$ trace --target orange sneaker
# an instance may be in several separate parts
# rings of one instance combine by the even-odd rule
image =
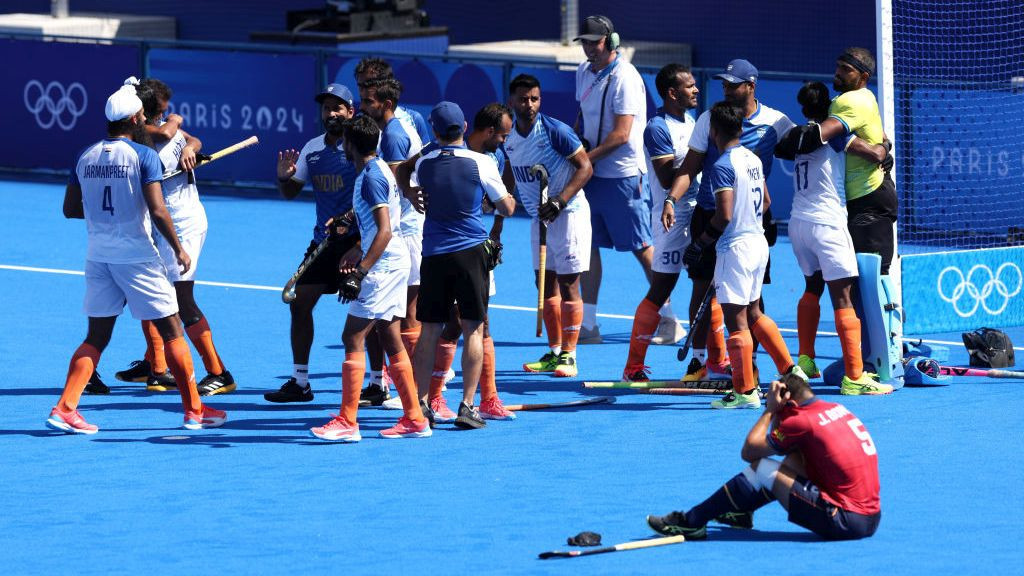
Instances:
[[[58,407],[54,407],[51,412],[45,424],[50,428],[72,434],[94,434],[98,432],[98,427],[87,422],[77,410],[63,412]]]
[[[183,426],[187,429],[195,430],[220,427],[227,421],[227,413],[211,407],[207,405],[203,405],[200,412],[196,412],[190,411],[186,412]]]
[[[391,439],[406,438],[422,438],[429,437],[433,434],[428,421],[425,417],[420,424],[404,416],[403,415],[396,425],[390,428],[380,431],[380,437]]]
[[[361,437],[358,425],[349,423],[346,419],[339,414],[323,426],[311,428],[310,431],[313,436],[323,440],[345,442],[349,443],[361,441]]]

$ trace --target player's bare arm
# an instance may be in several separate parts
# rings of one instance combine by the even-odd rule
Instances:
[[[186,140],[186,144],[182,149],[179,159],[179,166],[181,170],[188,171],[193,170],[198,163],[197,154],[202,150],[202,142],[197,138],[183,131],[182,132]]]
[[[876,164],[882,164],[885,160],[889,152],[887,148],[881,144],[871,144],[860,138],[853,137],[847,146],[846,152],[865,159]]]
[[[568,159],[575,169],[572,176],[564,188],[559,195],[565,203],[570,202],[586,184],[591,178],[593,174],[593,169],[590,157],[581,147],[575,154]]]
[[[299,158],[299,151],[292,149],[279,151],[277,163],[277,186],[283,197],[287,199],[293,199],[300,193],[304,183],[292,179],[296,172],[296,163]]]
[[[82,201],[82,192],[80,186],[71,184],[67,184],[63,205],[63,213],[66,219],[84,219],[84,207]]]
[[[690,186],[692,181],[700,171],[706,154],[690,149],[687,153],[681,166],[675,172],[674,178],[663,206],[661,220],[665,230],[669,230],[675,223],[675,212],[674,207],[675,203],[681,200]]]
[[[420,157],[419,153],[393,167],[392,168],[396,181],[405,198],[411,202],[415,210],[420,213],[425,213],[425,197],[421,187],[413,187],[411,184],[411,176],[415,169],[416,163]]]
[[[174,251],[178,262],[182,268],[181,272],[187,272],[191,266],[191,259],[182,246],[174,229],[173,223],[164,201],[160,182],[150,182],[143,187],[143,194],[152,220],[160,233],[167,241]]]
[[[168,115],[164,123],[158,126],[154,124],[147,124],[145,128],[147,133],[154,142],[162,142],[171,140],[183,124],[183,117],[174,113]]]
[[[634,115],[615,115],[611,131],[603,141],[588,152],[590,162],[594,163],[613,152],[620,146],[627,143],[634,119]]]
[[[360,269],[365,275],[379,259],[387,247],[392,238],[389,209],[387,205],[381,205],[373,210],[373,217],[377,228],[377,232],[361,260],[354,266],[346,266],[345,257],[339,266],[340,273],[347,274]]]

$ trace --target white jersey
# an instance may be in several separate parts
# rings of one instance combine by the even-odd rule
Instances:
[[[374,265],[373,270],[385,271],[398,267],[409,269],[409,257],[405,242],[399,235],[401,214],[400,197],[397,184],[390,169],[382,159],[374,158],[356,176],[353,200],[353,208],[361,235],[364,255],[379,231],[373,216],[374,211],[383,207],[388,209],[392,237],[379,259]]]
[[[204,233],[208,226],[205,210],[200,201],[193,174],[184,172],[162,182],[162,189],[166,206],[174,224],[176,234],[182,238]],[[181,152],[187,143],[184,135],[179,129],[172,138],[155,146],[165,172],[178,170]]]
[[[152,226],[148,208],[143,193],[143,186],[161,180],[163,172],[159,157],[154,150],[126,139],[104,139],[87,148],[80,157],[70,179],[70,184],[81,188],[84,211],[88,234],[87,259],[96,262],[119,264],[146,262],[158,258],[158,253],[151,237]]]
[[[385,161],[387,165],[398,164],[419,154],[424,145],[414,127],[404,123],[396,116],[391,119],[382,130],[378,146],[379,157]],[[406,236],[422,236],[423,231],[424,215],[415,209],[410,201],[402,194],[401,198],[402,212],[400,234]]]
[[[733,215],[717,243],[716,249],[720,253],[728,251],[732,246],[745,237],[752,236],[763,237],[764,231],[762,225],[765,182],[762,163],[754,153],[744,147],[737,145],[726,150],[714,164],[709,178],[712,191],[716,195],[727,189],[733,191]]]
[[[602,178],[619,178],[635,176],[647,171],[643,151],[643,132],[647,122],[646,116],[647,104],[645,84],[639,72],[619,54],[609,66],[598,72],[593,71],[589,62],[580,63],[576,73],[575,96],[581,107],[584,126],[584,137],[596,148],[612,131],[615,115],[630,115],[634,117],[627,142],[594,164],[594,176]]]
[[[847,218],[845,184],[846,148],[855,136],[833,138],[829,143],[808,154],[797,155],[794,161],[794,196],[790,219],[798,219],[813,223],[845,227]]]
[[[571,179],[577,168],[568,159],[579,153],[584,153],[581,141],[566,124],[543,114],[538,115],[528,134],[521,135],[515,125],[506,140],[504,148],[510,160],[520,198],[526,211],[531,217],[536,218],[539,207],[540,191],[540,181],[530,170],[533,165],[542,164],[549,174],[548,191],[549,197],[560,194]],[[569,212],[576,211],[582,203],[587,201],[582,188],[563,210]]]
[[[678,169],[682,164],[689,149],[688,145],[696,123],[693,118],[685,114],[681,117],[676,117],[660,109],[656,115],[652,117],[644,132],[644,145],[648,172],[652,175],[649,180],[653,206],[661,207],[668,193],[654,174],[653,160],[671,157],[673,169]],[[691,201],[700,183],[701,176],[699,173],[684,198]]]

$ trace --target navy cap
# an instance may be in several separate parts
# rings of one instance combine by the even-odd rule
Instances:
[[[465,117],[460,107],[455,103],[448,101],[442,101],[433,108],[430,114],[430,122],[434,130],[441,136],[450,136],[454,132],[452,129],[457,127],[459,133],[463,133],[465,126]]]
[[[333,96],[340,99],[350,108],[354,108],[353,100],[353,96],[350,90],[344,85],[336,83],[331,83],[322,91],[316,95],[315,100],[317,103],[321,103],[328,96]]]
[[[746,82],[757,83],[758,71],[749,61],[742,59],[735,59],[730,62],[723,73],[717,74],[713,78],[721,79],[733,84],[738,84]]]
[[[583,23],[580,35],[574,38],[573,41],[586,40],[592,42],[597,42],[615,32],[610,20],[605,17],[596,15],[586,17]]]

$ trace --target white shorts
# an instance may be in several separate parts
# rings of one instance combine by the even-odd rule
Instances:
[[[809,222],[801,219],[792,219],[789,224],[789,236],[796,259],[804,276],[810,276],[820,270],[825,281],[830,281],[858,276],[856,256],[851,237],[845,225],[839,227]]]
[[[139,320],[153,320],[168,317],[179,312],[174,289],[167,277],[167,273],[161,260],[155,257],[150,261],[141,263],[121,264],[111,264],[87,260],[85,268],[86,286],[83,311],[88,317],[110,317],[120,315],[127,303],[133,317]]]
[[[162,235],[156,233],[156,245],[168,274],[168,278],[172,283],[177,282],[193,281],[206,236],[206,230],[183,238],[179,238],[179,241],[190,258],[191,262],[189,270],[183,274],[180,272],[181,268],[178,264],[173,250],[170,245]]]
[[[740,239],[727,250],[718,252],[714,273],[714,284],[716,297],[721,304],[747,305],[760,299],[763,280],[768,261],[769,250],[765,237],[759,234]]]
[[[589,203],[579,201],[577,209],[571,212],[564,212],[547,226],[546,259],[546,268],[558,274],[572,274],[584,272],[589,270],[592,234]],[[539,270],[539,221],[535,217],[531,223],[531,244],[534,270]]]
[[[381,319],[390,320],[394,318],[404,318],[406,314],[409,269],[404,267],[387,270],[379,270],[375,268],[362,280],[359,298],[349,304],[348,313],[353,316],[366,319]]]
[[[667,232],[661,222],[661,209],[652,210],[653,258],[652,271],[669,274],[680,274],[685,267],[682,262],[683,253],[690,243],[690,221],[695,201],[677,201],[675,208],[675,224]]]
[[[401,236],[407,247],[411,261],[411,265],[407,281],[407,286],[416,286],[420,285],[420,271],[422,260],[422,235],[410,235],[406,236]]]

